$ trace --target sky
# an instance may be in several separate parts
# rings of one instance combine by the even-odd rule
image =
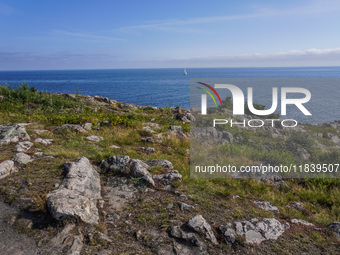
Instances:
[[[89,0],[60,0],[56,1],[36,0],[0,0],[0,70],[46,70],[89,69],[144,68],[183,68],[206,67],[269,67],[292,66],[340,66],[340,0],[287,0],[283,1],[261,0],[228,0],[193,1],[125,0],[118,1],[104,0],[99,1]]]

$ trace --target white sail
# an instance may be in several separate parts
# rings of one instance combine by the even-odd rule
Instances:
[[[185,68],[184,71],[184,75],[187,75],[187,72]]]

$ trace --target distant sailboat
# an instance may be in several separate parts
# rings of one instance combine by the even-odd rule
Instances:
[[[184,70],[184,74],[186,77],[187,73],[186,69],[184,69]]]

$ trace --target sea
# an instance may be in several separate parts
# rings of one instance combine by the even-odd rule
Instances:
[[[332,78],[333,82],[320,85],[312,82],[304,87],[311,91],[312,97],[311,101],[308,106],[313,116],[300,118],[302,122],[317,123],[331,122],[335,120],[340,120],[340,83],[336,82],[340,79],[340,67],[287,67],[285,68],[186,68],[188,74],[184,75],[184,68],[158,69],[129,69],[95,70],[61,70],[27,71],[0,71],[0,85],[7,85],[14,87],[26,82],[40,91],[55,92],[103,96],[121,102],[130,103],[140,105],[148,105],[160,107],[173,106],[178,106],[188,109],[190,108],[190,78],[197,78],[316,78]],[[258,85],[256,89],[257,95],[262,95],[261,89],[264,93],[269,88]],[[267,99],[263,100],[258,96],[256,103],[264,104],[272,102]]]

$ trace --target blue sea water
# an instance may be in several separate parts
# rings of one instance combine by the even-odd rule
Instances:
[[[340,67],[293,67],[289,68],[187,68],[188,76],[183,76],[183,69],[126,69],[102,70],[28,71],[0,71],[0,85],[7,84],[11,86],[18,85],[24,82],[41,90],[52,92],[77,93],[94,96],[95,95],[104,96],[121,102],[139,104],[137,105],[168,106],[179,106],[185,108],[190,108],[190,78],[340,78]],[[322,103],[322,107],[326,109],[335,109],[334,111],[308,120],[305,122],[328,122],[340,119],[339,107],[340,95],[339,91],[340,83],[335,88],[333,83],[332,87],[323,86],[323,88],[305,87],[312,92],[313,99],[319,99],[314,102]]]

